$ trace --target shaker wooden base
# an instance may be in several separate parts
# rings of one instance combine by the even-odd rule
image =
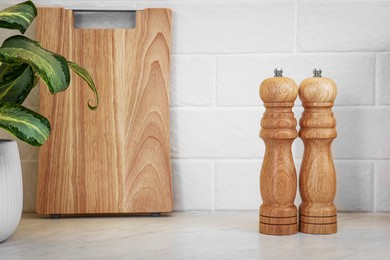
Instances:
[[[263,234],[272,235],[289,235],[296,234],[298,230],[297,221],[297,216],[289,217],[269,217],[261,215],[260,214],[259,228],[259,232]]]
[[[337,223],[329,224],[308,224],[300,222],[299,225],[299,231],[303,233],[312,234],[325,235],[329,234],[333,234],[337,233]]]
[[[263,234],[272,235],[282,236],[283,235],[292,235],[297,233],[298,229],[297,223],[288,225],[283,225],[265,224],[260,222],[259,225],[259,232]]]
[[[326,216],[316,217],[310,216],[300,215],[299,224],[299,231],[304,233],[313,234],[317,234],[321,235],[328,234],[332,234],[337,233],[337,217],[336,215],[330,216]]]

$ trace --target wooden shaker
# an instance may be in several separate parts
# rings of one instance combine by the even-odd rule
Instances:
[[[337,135],[336,128],[336,121],[332,111],[333,103],[336,97],[337,91],[335,83],[332,79],[321,77],[321,69],[314,69],[314,77],[306,79],[300,84],[299,91],[299,96],[302,102],[304,109],[300,122],[300,127],[299,135],[304,144],[304,152],[300,170],[299,183],[302,202],[299,208],[299,228],[300,232],[312,234],[332,234],[337,232],[337,217],[336,208],[333,202],[336,191],[336,175],[331,150],[331,144]]]
[[[259,226],[259,232],[264,234],[273,235],[289,235],[297,233],[297,209],[294,203],[297,187],[297,178],[291,148],[292,142],[297,138],[298,134],[296,128],[297,122],[292,111],[293,104],[298,94],[298,88],[296,84],[292,79],[282,76],[282,69],[275,69],[275,77],[266,79],[261,83],[259,93],[266,109],[261,120],[261,127],[260,136],[264,141],[266,148],[260,176],[260,189],[263,202],[260,207]]]

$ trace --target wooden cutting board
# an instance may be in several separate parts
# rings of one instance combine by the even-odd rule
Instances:
[[[49,140],[40,148],[37,198],[36,211],[41,214],[78,214],[172,212],[173,206],[170,154],[170,120],[169,113],[171,25],[172,16],[170,9],[147,9],[136,12],[136,29],[75,29],[73,11],[60,8],[39,8],[37,22],[37,37],[44,47],[64,55],[67,59],[78,63],[86,68],[94,78],[100,98],[98,110],[92,111],[87,108],[87,101],[95,97],[85,83],[73,73],[70,87],[64,92],[51,96],[45,85],[41,82],[40,91],[40,112],[50,119],[52,130]]]

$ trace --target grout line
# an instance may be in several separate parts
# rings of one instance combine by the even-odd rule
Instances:
[[[376,184],[376,171],[377,167],[376,165],[376,161],[373,161],[373,188],[372,186],[373,192],[373,196],[372,200],[373,206],[373,211],[374,213],[377,212],[376,205],[376,187],[377,189]]]
[[[195,105],[190,106],[186,106],[180,105],[182,106],[178,105],[180,106],[175,105],[171,105],[170,108],[173,109],[187,108],[200,109],[207,108],[211,109],[216,107],[212,105],[206,105],[208,106],[203,105],[193,106]]]
[[[371,109],[380,108],[390,108],[390,105],[378,105],[372,104],[374,105],[337,105],[333,107],[336,108],[361,108],[368,109],[373,108]]]
[[[263,105],[259,104],[260,105],[255,105],[245,106],[241,105],[233,106],[201,106],[171,106],[170,108],[173,110],[189,110],[187,109],[202,110],[212,109],[221,110],[253,110],[258,109],[261,113],[264,109]],[[354,105],[350,104],[352,105],[336,105],[332,108],[339,109],[357,109],[361,108],[366,109],[389,108],[390,108],[390,105],[377,105],[373,104],[371,105]],[[296,105],[295,108],[301,109],[304,108],[300,105]]]
[[[216,57],[221,53],[171,53],[171,56],[188,57],[186,56],[191,57],[206,57],[210,58],[212,57]],[[233,52],[232,54],[234,54]]]
[[[259,52],[234,52],[236,51],[228,52],[172,52],[171,55],[175,56],[188,55],[211,56],[211,55],[222,56],[253,56],[274,55],[278,55],[283,56],[290,55],[288,56],[299,55],[303,56],[306,55],[330,55],[328,54],[335,55],[367,55],[372,54],[370,55],[381,54],[390,54],[390,51],[375,51],[377,50],[367,51],[364,50],[348,51],[326,50],[322,51],[305,51],[295,52],[295,50],[290,51],[286,51],[280,50],[282,51]]]
[[[217,63],[216,59],[217,59],[215,55],[213,61],[214,62],[213,71],[213,95],[214,93],[213,102],[213,107],[217,107]]]
[[[204,161],[210,160],[214,161],[215,160],[226,160],[230,161],[239,160],[253,160],[262,159],[263,157],[259,155],[259,157],[243,157],[239,158],[235,157],[195,157],[197,156],[191,157],[181,157],[171,156],[171,159],[176,160],[206,160]],[[259,139],[259,143],[261,140],[262,139]]]
[[[193,110],[203,111],[201,110],[205,111],[216,110],[216,111],[221,110],[231,110],[246,111],[244,110],[251,111],[258,111],[263,112],[264,108],[263,107],[251,106],[246,106],[228,107],[230,106],[223,107],[215,106],[217,107],[207,106],[188,106],[184,107],[170,107],[171,109],[171,111],[182,110],[190,110],[195,111]]]
[[[213,161],[212,167],[213,179],[212,177],[213,182],[212,189],[212,211],[215,211],[216,209],[216,191],[215,193],[216,187],[216,163],[217,162]]]
[[[209,162],[207,161],[217,162],[215,161],[224,162],[233,162],[246,161],[253,162],[261,160],[265,157],[259,155],[259,157],[249,157],[245,158],[227,157],[171,157],[172,160],[176,160],[178,161],[183,160],[204,161]],[[359,161],[366,161],[371,162],[374,160],[379,160],[386,161],[390,160],[390,158],[333,158],[334,161],[352,161],[350,162]],[[302,160],[302,157],[298,157],[294,156],[294,160]]]
[[[375,160],[390,160],[390,158],[336,158],[333,160],[346,161],[370,161],[368,162]]]
[[[390,158],[334,158],[335,161],[368,161],[370,162],[374,160],[390,160]]]
[[[257,159],[257,157],[255,158],[197,158],[185,157],[187,158],[179,157],[173,157],[170,159],[178,161],[183,160],[190,160],[202,162],[222,162],[226,161],[226,162],[245,161],[258,161],[263,159],[264,158],[259,156]]]
[[[377,53],[375,56],[375,63],[374,70],[375,68],[374,81],[374,93],[375,105],[378,106],[379,106],[379,82],[378,84],[379,76],[379,69],[378,71],[379,65],[379,58]]]

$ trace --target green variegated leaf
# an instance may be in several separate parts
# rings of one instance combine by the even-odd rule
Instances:
[[[48,120],[44,117],[37,113],[17,104],[6,103],[0,105],[0,127],[6,130],[16,137],[23,141],[35,146],[39,146],[43,144],[47,139],[50,133],[50,124]]]
[[[35,18],[37,14],[37,10],[34,4],[30,0],[22,3],[15,5],[0,11],[0,28],[15,29],[19,30],[22,33],[24,33]]]
[[[9,83],[15,80],[15,75],[19,75],[23,73],[27,67],[28,65],[29,64],[24,64],[13,66],[12,66],[5,64],[1,64],[0,67],[0,85],[8,84]]]
[[[99,98],[98,93],[93,80],[92,78],[86,69],[79,65],[75,63],[68,61],[69,67],[78,75],[82,78],[83,78],[85,82],[89,85],[90,89],[95,93],[96,99],[96,105],[91,105],[92,100],[88,100],[88,107],[92,110],[96,110],[98,106],[99,102]]]
[[[34,72],[28,64],[24,64],[17,66],[13,66],[4,64],[0,66],[0,104],[5,103],[13,103],[22,104],[27,97],[34,85],[35,78],[34,77]]]
[[[30,65],[33,69],[44,81],[52,94],[65,90],[69,86],[70,78],[69,67],[65,58],[59,55],[42,48],[39,43],[21,35],[11,37],[4,41],[3,45],[0,48],[0,61],[7,64],[14,65],[26,63]]]

